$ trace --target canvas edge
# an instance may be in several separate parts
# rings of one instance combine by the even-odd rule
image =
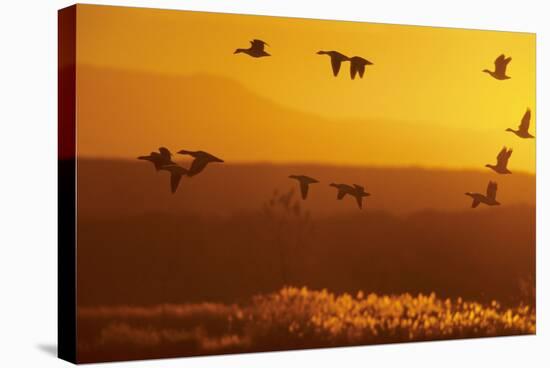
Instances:
[[[76,307],[76,187],[75,183],[76,175],[76,4],[58,11],[58,230],[58,358],[77,364]]]

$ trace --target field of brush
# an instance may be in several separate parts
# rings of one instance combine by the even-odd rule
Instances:
[[[496,300],[488,304],[439,298],[434,295],[383,295],[358,293],[354,296],[347,294],[336,295],[325,290],[314,291],[303,288],[284,288],[277,292],[256,296],[242,304],[201,303],[195,304],[170,304],[145,307],[122,307],[80,308],[78,316],[79,332],[79,361],[157,358],[178,356],[296,349],[448,339],[530,334],[535,333],[535,311],[530,306],[502,307]]]

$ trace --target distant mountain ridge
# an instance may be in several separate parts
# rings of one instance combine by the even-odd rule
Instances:
[[[492,161],[506,139],[511,139],[504,130],[487,132],[482,123],[478,130],[446,126],[443,121],[438,124],[398,121],[376,118],[378,112],[374,108],[371,117],[362,119],[339,119],[325,117],[284,106],[249,89],[239,81],[209,74],[191,75],[152,74],[140,71],[103,68],[80,65],[78,69],[78,150],[85,157],[128,158],[151,151],[161,145],[174,149],[203,149],[218,155],[228,161],[267,162],[319,162],[337,165],[388,165],[403,166],[480,167]],[[515,151],[510,163],[510,170],[517,171],[514,163],[534,158],[534,145],[514,140]],[[488,137],[500,136],[504,139],[499,145],[487,144]]]

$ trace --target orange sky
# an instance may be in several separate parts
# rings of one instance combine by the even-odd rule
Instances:
[[[509,166],[512,171],[535,172],[535,140],[523,141],[504,131],[507,127],[516,128],[526,108],[533,109],[531,132],[535,135],[535,34],[358,23],[84,5],[78,5],[77,21],[78,105],[78,149],[81,156],[132,158],[164,145],[172,149],[206,149],[228,161],[317,162],[353,165],[404,165],[483,169],[483,165],[493,161],[503,144],[515,148]],[[318,50],[338,50],[350,56],[360,55],[375,63],[367,69],[364,79],[350,80],[345,63],[337,79],[332,76],[328,56],[315,55]],[[494,80],[480,70],[492,67],[493,61],[501,53],[513,56],[508,73],[513,78],[505,81]],[[248,46],[248,39],[264,39],[273,57],[258,59],[232,54],[235,48]]]

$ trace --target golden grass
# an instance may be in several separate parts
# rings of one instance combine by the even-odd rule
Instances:
[[[359,293],[354,296],[348,294],[336,295],[326,290],[316,291],[305,288],[286,287],[276,293],[255,296],[245,305],[207,303],[179,305],[164,305],[149,307],[119,307],[79,308],[79,352],[83,362],[107,360],[152,358],[160,357],[324,347],[447,339],[532,334],[536,332],[536,314],[534,309],[526,304],[511,308],[504,308],[496,301],[486,305],[475,302],[437,298],[435,294],[414,296],[407,294],[389,296]]]

